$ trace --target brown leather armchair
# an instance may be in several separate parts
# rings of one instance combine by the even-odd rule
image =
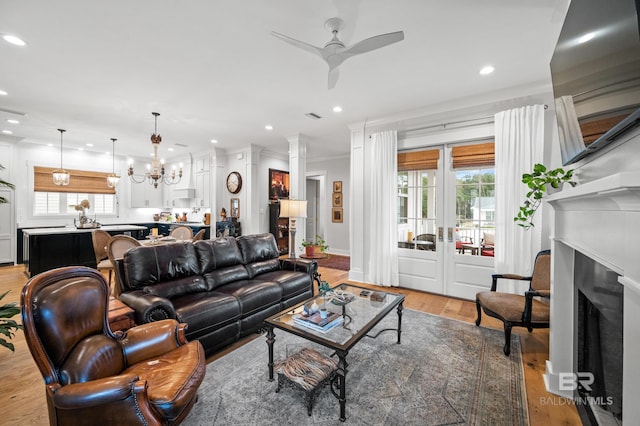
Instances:
[[[550,269],[551,257],[550,250],[539,251],[536,256],[532,276],[524,276],[512,274],[493,274],[491,291],[479,292],[476,296],[477,319],[475,325],[480,326],[482,310],[488,315],[502,321],[504,325],[505,341],[503,351],[506,356],[510,355],[511,330],[513,326],[526,327],[530,333],[535,328],[549,328],[550,318],[550,304],[542,298],[550,299]],[[523,295],[517,294],[497,292],[497,279],[507,279],[529,281],[529,289]]]
[[[153,425],[178,425],[187,415],[197,399],[197,390],[205,375],[204,349],[198,341],[187,343],[185,337],[186,324],[179,324],[174,320],[165,320],[146,324],[113,334],[108,325],[108,309],[109,287],[104,278],[98,271],[84,267],[65,267],[44,272],[30,279],[24,287],[21,298],[22,316],[26,341],[45,382],[50,425],[138,424]]]

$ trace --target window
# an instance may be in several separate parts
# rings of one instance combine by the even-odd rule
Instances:
[[[54,192],[34,192],[34,205],[33,212],[34,216],[57,215],[70,215],[74,216],[79,213],[75,209],[75,205],[79,204],[83,199],[88,199],[91,206],[89,214],[102,214],[107,215],[115,213],[115,195],[111,194],[64,193]]]
[[[427,234],[433,234],[435,239],[436,215],[436,204],[435,200],[436,192],[436,170],[412,170],[398,173],[398,235],[399,247],[408,248],[416,248],[415,244],[408,244],[414,239],[429,241]]]
[[[495,172],[493,167],[480,167],[466,170],[456,170],[456,214],[457,240],[471,241],[475,244],[481,243],[485,232],[494,234],[495,226]]]

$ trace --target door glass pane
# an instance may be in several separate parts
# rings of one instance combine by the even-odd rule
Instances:
[[[398,172],[398,244],[399,248],[435,250],[436,208],[436,170],[410,171]]]
[[[494,219],[495,215],[495,171],[493,167],[481,167],[473,169],[456,170],[456,249],[459,254],[479,254],[487,256],[493,256],[495,225]]]

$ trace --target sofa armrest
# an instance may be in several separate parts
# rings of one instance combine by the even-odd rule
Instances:
[[[86,382],[71,384],[57,388],[53,396],[53,402],[56,407],[62,409],[79,409],[92,407],[122,401],[132,394],[134,386],[139,380],[138,376],[134,374],[125,374]]]
[[[145,324],[134,327],[126,331],[120,341],[128,365],[133,365],[143,361],[163,355],[179,347],[186,343],[186,339],[185,334],[186,324],[178,324],[177,321],[169,319]]]
[[[311,275],[317,272],[318,266],[317,261],[308,259],[297,258],[293,259],[289,258],[280,259],[280,266],[282,270],[288,270],[305,272],[311,274]]]
[[[175,309],[169,299],[164,298],[138,290],[130,292],[122,293],[118,298],[130,307],[135,311],[137,325],[167,319],[177,319]]]

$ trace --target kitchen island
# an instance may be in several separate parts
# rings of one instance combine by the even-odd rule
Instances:
[[[91,235],[93,228],[51,227],[53,228],[44,228],[22,229],[23,241],[22,249],[25,272],[28,276],[33,276],[44,271],[64,266],[85,266],[95,268],[96,264]],[[148,232],[148,227],[140,225],[106,225],[99,228],[113,235],[120,234],[126,234],[138,239],[144,238],[145,233]]]

